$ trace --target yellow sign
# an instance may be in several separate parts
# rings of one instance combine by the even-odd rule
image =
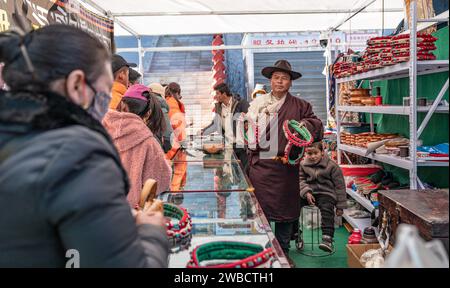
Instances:
[[[0,32],[6,31],[9,30],[10,24],[8,20],[7,14],[5,10],[0,10]]]

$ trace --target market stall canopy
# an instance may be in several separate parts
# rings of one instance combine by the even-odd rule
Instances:
[[[116,20],[115,29],[115,36],[130,35],[130,31],[138,35],[172,35],[195,34],[233,33],[276,32],[323,31],[339,26],[339,30],[376,29],[394,29],[404,17],[404,0],[398,0],[270,0],[151,0],[135,0],[131,1],[115,0],[81,0],[100,12],[107,14]],[[347,21],[351,16],[366,6],[368,7]]]

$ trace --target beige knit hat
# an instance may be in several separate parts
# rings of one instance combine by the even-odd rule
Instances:
[[[165,97],[165,88],[159,83],[153,83],[148,86],[151,90],[151,91],[160,95],[163,97]]]

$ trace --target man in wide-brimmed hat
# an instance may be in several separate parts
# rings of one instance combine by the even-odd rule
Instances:
[[[267,151],[266,147],[262,144],[263,140],[261,135],[263,131],[258,132],[258,145],[249,148],[249,177],[255,188],[255,194],[268,220],[275,222],[275,235],[287,257],[288,256],[289,244],[293,231],[297,226],[300,213],[299,170],[299,165],[289,165],[285,160],[285,150],[289,141],[284,134],[282,125],[285,120],[296,120],[306,127],[316,141],[320,141],[323,136],[323,124],[314,114],[311,104],[302,99],[292,96],[289,92],[293,80],[299,79],[302,74],[293,70],[289,62],[285,60],[278,60],[273,66],[262,68],[262,75],[271,80],[271,93],[261,95],[251,102],[247,117],[260,122],[264,118],[269,117],[273,120],[262,122],[269,125],[259,125],[260,129],[266,127],[266,135],[272,129],[278,128],[278,139],[269,139],[276,144],[273,152],[277,156],[270,158],[260,152]],[[288,154],[289,159],[299,157],[293,152]]]

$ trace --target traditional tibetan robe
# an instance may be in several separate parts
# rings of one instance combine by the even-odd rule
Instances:
[[[249,177],[255,189],[256,196],[268,220],[278,222],[293,221],[299,218],[300,214],[299,169],[298,165],[292,166],[273,159],[275,156],[283,157],[288,141],[283,132],[282,125],[285,120],[295,120],[299,122],[303,122],[313,137],[315,142],[323,139],[323,125],[320,119],[317,118],[313,112],[312,106],[306,101],[295,97],[288,93],[285,97],[280,100],[275,99],[270,93],[257,98],[252,102],[247,115],[249,119],[261,121],[268,124],[260,127],[266,127],[266,135],[258,134],[259,144],[251,146],[251,140],[257,135],[250,135],[255,129],[249,129],[249,167]],[[267,142],[273,142],[275,147],[271,149],[266,146]],[[267,154],[267,150],[274,150],[272,157]],[[276,131],[276,135],[271,135],[269,131],[273,129],[272,134]],[[279,116],[277,118],[273,117],[275,115]],[[271,115],[270,119],[267,115]]]

